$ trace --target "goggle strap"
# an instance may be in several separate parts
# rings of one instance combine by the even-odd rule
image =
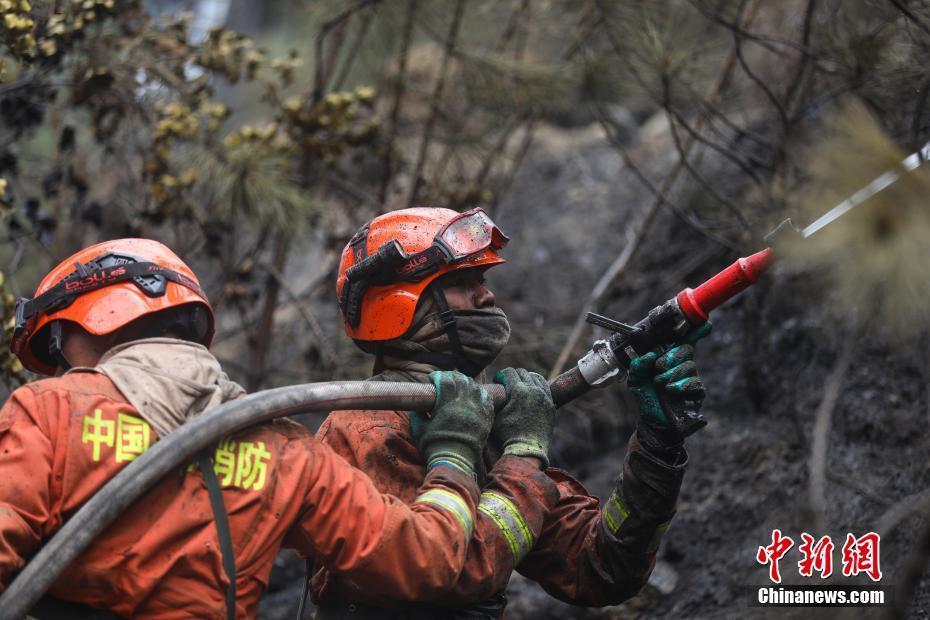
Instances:
[[[48,352],[50,356],[65,373],[72,368],[70,363],[65,356],[63,350],[63,339],[61,321],[53,321],[50,326],[50,330],[48,348]]]
[[[340,305],[346,320],[353,327],[358,327],[361,321],[361,313],[362,299],[368,287],[368,281],[351,281],[347,280],[344,285],[342,293],[340,297]]]
[[[399,281],[417,282],[434,273],[444,258],[442,251],[434,246],[413,255],[406,255],[396,241],[384,244],[377,252],[359,260],[358,247],[364,248],[365,244],[356,245],[357,238],[362,238],[359,231],[350,243],[353,249],[355,263],[345,273],[346,278],[339,299],[339,304],[346,322],[353,328],[358,327],[361,321],[362,300],[369,286],[389,285]]]
[[[358,264],[367,257],[367,238],[370,225],[370,221],[357,231],[350,241],[350,245],[352,246],[354,258],[354,264]]]
[[[367,277],[356,277],[356,274],[363,270],[362,263],[373,264],[378,262],[376,257],[381,256],[380,252],[369,258],[367,252],[367,238],[370,222],[357,231],[349,243],[353,253],[353,266],[346,271],[346,279],[339,297],[339,305],[346,321],[351,327],[358,327],[361,321],[361,311],[362,299],[370,283]]]
[[[191,290],[202,298],[206,297],[201,287],[191,279],[175,271],[150,262],[138,262],[107,268],[100,268],[88,271],[86,267],[75,274],[66,278],[44,293],[33,299],[23,302],[18,317],[25,321],[40,313],[48,314],[68,307],[76,299],[82,295],[115,284],[131,280],[141,276],[161,276],[168,280]]]

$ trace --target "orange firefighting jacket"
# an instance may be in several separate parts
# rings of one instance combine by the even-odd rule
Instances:
[[[454,584],[461,570],[478,500],[478,489],[472,477],[448,467],[435,468],[409,497],[412,506],[379,493],[368,477],[351,467],[297,424],[283,420],[251,428],[226,438],[215,448],[214,463],[228,513],[237,569],[237,617],[254,617],[276,553],[283,545],[313,558],[365,588],[407,601],[436,596]],[[156,435],[104,374],[74,371],[63,376],[39,381],[16,390],[0,411],[0,449],[4,471],[0,479],[0,591],[49,536],[112,477],[156,440]],[[62,575],[49,592],[53,596],[132,618],[225,618],[224,593],[227,583],[205,483],[196,467],[187,466],[166,477],[113,523]]]
[[[602,503],[562,469],[548,468],[543,473],[523,459],[505,456],[495,463],[483,481],[475,531],[462,574],[452,589],[438,596],[419,599],[449,609],[460,609],[480,603],[506,587],[513,569],[539,583],[552,596],[575,605],[598,606],[616,604],[636,594],[644,586],[652,570],[659,541],[673,515],[687,459],[670,466],[644,450],[632,436],[620,480],[608,500]],[[409,430],[408,413],[397,411],[342,411],[331,414],[317,432],[317,438],[331,446],[340,455],[370,475],[379,489],[411,503],[426,471]],[[396,602],[388,603],[322,568],[313,575],[312,592],[317,603],[337,600],[387,607],[399,607]]]

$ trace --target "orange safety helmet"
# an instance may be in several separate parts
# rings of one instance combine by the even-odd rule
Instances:
[[[442,275],[462,269],[491,266],[507,262],[497,254],[509,240],[481,209],[477,208],[461,213],[446,208],[411,208],[391,212],[378,216],[360,229],[345,247],[342,254],[336,288],[347,334],[356,341],[383,341],[400,337],[411,325],[419,299],[429,284]]]
[[[165,245],[151,239],[120,239],[96,244],[76,253],[55,267],[40,283],[33,299],[20,299],[17,304],[16,320],[11,349],[27,369],[44,374],[54,374],[56,367],[55,353],[49,350],[50,325],[58,321],[71,321],[93,335],[110,334],[143,316],[171,308],[190,306],[193,310],[190,319],[197,323],[190,338],[208,347],[212,342],[215,321],[213,311],[192,270]]]

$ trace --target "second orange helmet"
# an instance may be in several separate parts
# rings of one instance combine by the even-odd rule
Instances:
[[[199,343],[209,347],[214,333],[214,317],[212,309],[193,271],[165,245],[154,240],[129,238],[103,242],[81,250],[62,262],[45,276],[38,286],[33,299],[21,299],[17,306],[17,319],[11,349],[27,369],[44,374],[54,374],[55,362],[48,357],[46,338],[49,323],[58,320],[71,321],[93,335],[109,334],[145,315],[189,304],[199,304],[205,308],[207,320]]]

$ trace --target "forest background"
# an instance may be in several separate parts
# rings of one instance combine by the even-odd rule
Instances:
[[[587,309],[632,322],[653,306],[763,245],[763,235],[787,216],[804,225],[930,140],[930,4],[925,0],[265,0],[0,0],[0,274],[4,338],[0,362],[7,390],[31,378],[7,352],[15,297],[30,295],[45,271],[85,245],[108,238],[146,235],[168,243],[197,271],[219,317],[214,350],[233,378],[252,391],[279,385],[366,377],[371,363],[343,334],[334,292],[337,258],[359,225],[383,211],[415,205],[483,206],[511,238],[504,265],[488,272],[489,284],[513,323],[513,338],[495,366],[523,366],[547,375],[574,362],[602,332],[582,322]],[[930,362],[927,172],[918,169],[805,246],[791,249],[771,276],[714,315],[715,329],[697,359],[710,392],[704,411],[711,424],[689,442],[690,464],[677,517],[660,551],[657,570],[643,594],[617,608],[587,610],[561,605],[518,574],[511,580],[508,618],[731,617],[749,614],[753,586],[767,583],[767,571],[754,558],[775,527],[793,536],[881,532],[883,584],[894,588],[894,605],[846,615],[930,618],[930,581],[925,572],[930,546]],[[552,460],[580,477],[595,494],[608,493],[636,418],[630,396],[618,385],[565,406],[558,423]],[[293,618],[303,567],[297,557],[281,555],[261,610],[264,618]],[[787,583],[812,583],[796,574],[790,554],[782,564]],[[836,575],[839,586],[867,582]],[[300,419],[315,429],[318,415]]]

